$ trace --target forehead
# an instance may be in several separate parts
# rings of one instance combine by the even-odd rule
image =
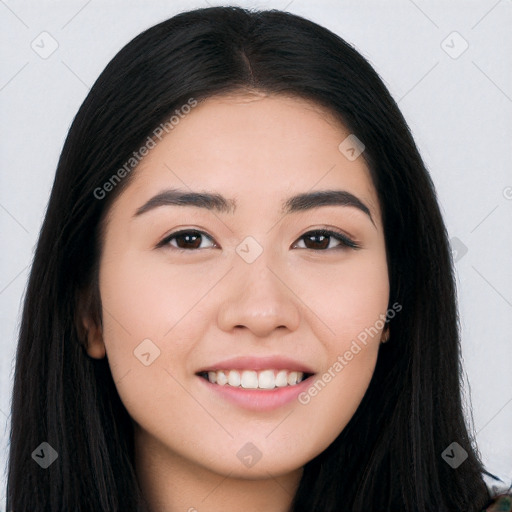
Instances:
[[[340,121],[327,109],[311,101],[295,97],[254,93],[238,93],[206,99],[182,116],[170,132],[150,150],[133,172],[132,180],[117,202],[131,202],[160,192],[164,188],[176,188],[220,192],[224,197],[235,198],[241,208],[244,202],[263,205],[276,200],[281,208],[283,197],[307,191],[340,188],[356,194],[368,204],[374,216],[379,217],[378,201],[368,168],[362,156],[352,161],[340,151],[339,146],[350,134]]]

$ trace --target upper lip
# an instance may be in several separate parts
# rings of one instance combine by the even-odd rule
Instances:
[[[314,372],[311,368],[304,364],[287,357],[279,356],[256,357],[250,356],[242,356],[220,361],[206,366],[196,373],[201,373],[209,371],[224,370],[252,370],[257,371],[270,369],[281,370],[299,371],[305,373],[313,374]]]

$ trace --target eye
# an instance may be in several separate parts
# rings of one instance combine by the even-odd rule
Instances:
[[[335,231],[320,229],[322,230],[317,230],[311,231],[305,234],[299,239],[300,241],[305,240],[306,242],[301,248],[317,250],[340,249],[348,248],[359,249],[360,247],[358,244],[343,234]]]
[[[188,229],[190,230],[183,230],[172,233],[163,239],[156,247],[170,246],[179,250],[184,250],[203,249],[217,247],[213,239],[201,231]],[[202,238],[205,238],[213,242],[213,245],[204,247]]]
[[[321,229],[311,231],[303,235],[294,246],[303,249],[324,250],[350,248],[357,249],[361,247],[358,244],[343,234],[336,231]],[[190,230],[183,230],[172,233],[165,237],[156,247],[170,246],[175,249],[180,250],[193,250],[211,248],[217,248],[218,246],[211,237],[201,231],[188,229]],[[204,239],[210,240],[211,244],[204,246]],[[301,246],[300,244],[304,239],[305,243]]]

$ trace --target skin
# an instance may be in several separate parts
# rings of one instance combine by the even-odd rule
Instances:
[[[304,99],[247,92],[209,99],[193,109],[140,163],[127,187],[116,200],[108,215],[100,262],[100,290],[103,319],[101,327],[85,316],[90,357],[100,358],[107,355],[117,390],[135,425],[136,469],[140,483],[152,511],[287,511],[306,463],[320,453],[337,437],[354,414],[371,380],[383,331],[379,331],[306,406],[296,400],[274,411],[245,411],[208,390],[195,373],[206,366],[236,356],[285,355],[310,366],[319,377],[328,371],[364,329],[374,325],[388,307],[389,285],[384,236],[378,199],[363,157],[350,162],[337,147],[350,133],[326,111]],[[161,206],[134,217],[135,211],[160,191],[171,188],[215,192],[238,201],[235,213],[222,213],[191,206]],[[324,206],[303,212],[281,215],[281,203],[293,194],[330,189],[347,190],[369,207],[372,218],[353,206]],[[361,249],[346,247],[322,250],[305,247],[304,234],[319,228],[335,228],[360,243]],[[199,249],[176,250],[177,239],[162,247],[156,245],[170,234],[185,227],[206,232]],[[161,354],[147,367],[132,353],[143,339],[151,339]],[[235,250],[246,236],[252,236],[264,250],[250,265]],[[248,441],[257,446],[263,456],[253,467],[245,467],[236,454]],[[333,237],[331,247],[340,245]]]

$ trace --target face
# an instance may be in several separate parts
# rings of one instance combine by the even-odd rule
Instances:
[[[302,99],[248,94],[211,98],[192,109],[142,160],[127,187],[114,203],[108,215],[100,263],[99,280],[103,319],[102,329],[89,329],[89,356],[107,356],[117,390],[136,427],[137,446],[151,450],[170,465],[184,464],[234,477],[264,478],[295,472],[321,452],[341,433],[360,403],[373,374],[388,306],[389,286],[384,237],[378,198],[363,158],[338,148],[350,133],[321,108]],[[215,195],[198,201],[197,196],[176,197],[190,192]]]

